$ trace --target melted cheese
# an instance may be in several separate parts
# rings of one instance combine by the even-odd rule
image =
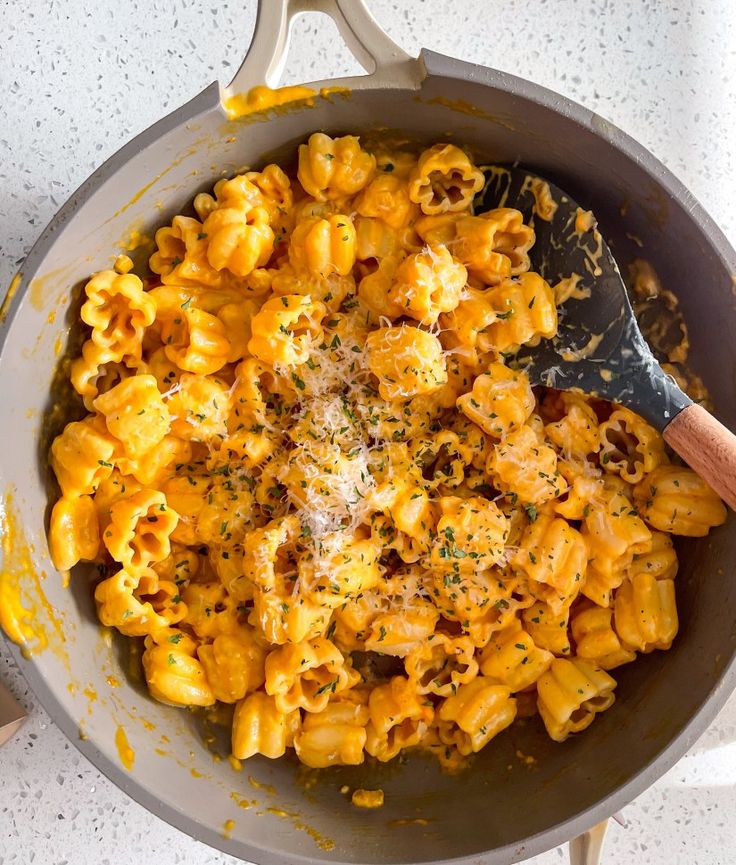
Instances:
[[[384,803],[384,792],[382,789],[370,790],[360,788],[353,791],[351,799],[353,805],[360,808],[367,809],[376,809],[382,807]]]
[[[118,726],[115,735],[115,743],[120,761],[126,770],[131,771],[135,760],[135,753],[128,741],[125,730],[122,726]]]
[[[20,284],[23,275],[20,272],[15,275],[11,281],[5,296],[0,307],[0,323],[4,320],[7,315],[8,310]]]
[[[53,641],[54,651],[68,667],[68,658],[65,647],[65,638],[62,622],[44,594],[41,581],[46,575],[37,571],[33,561],[33,547],[26,541],[15,509],[12,491],[8,491],[0,505],[0,533],[2,537],[3,565],[0,574],[0,625],[10,639],[21,646],[26,657],[45,649],[50,645],[49,626],[56,632]]]
[[[522,186],[521,191],[522,195],[525,191],[530,191],[534,199],[534,212],[542,219],[548,222],[552,220],[558,208],[558,204],[552,196],[548,182],[537,177],[527,176]]]
[[[592,335],[587,343],[579,349],[574,351],[570,349],[565,349],[560,352],[562,359],[569,362],[573,362],[589,358],[596,350],[603,338],[604,333]]]
[[[313,89],[302,86],[289,86],[273,89],[264,85],[251,88],[248,92],[234,94],[224,101],[224,107],[230,119],[235,119],[276,108],[280,108],[294,102],[305,102],[309,107],[313,106],[316,93]]]

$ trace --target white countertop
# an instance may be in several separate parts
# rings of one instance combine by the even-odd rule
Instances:
[[[736,165],[736,2],[727,0],[367,0],[378,19],[396,41],[412,53],[423,47],[511,72],[551,87],[601,113],[647,146],[687,184],[736,245]],[[5,0],[0,11],[0,286],[5,286],[48,220],[78,184],[123,143],[216,79],[227,81],[239,64],[253,28],[255,0],[199,2],[195,0]],[[146,812],[105,779],[71,746],[31,695],[0,640],[0,677],[31,712],[25,728],[0,751],[0,865],[174,865],[235,865],[236,861],[192,840]],[[732,865],[736,856],[736,696],[732,698],[712,727],[675,768],[622,812],[626,827],[612,824],[603,862],[643,865]],[[358,67],[338,40],[333,24],[314,16],[298,22],[285,84],[358,71]],[[537,865],[566,862],[564,847],[530,860]]]

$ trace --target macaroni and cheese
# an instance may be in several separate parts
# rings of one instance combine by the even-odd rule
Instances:
[[[615,669],[644,653],[669,648],[677,632],[674,535],[701,536],[726,519],[722,502],[692,470],[671,460],[659,433],[631,411],[577,394],[535,387],[507,361],[520,346],[555,336],[562,290],[528,269],[534,230],[515,209],[474,212],[474,198],[484,185],[484,173],[454,144],[437,144],[418,154],[365,149],[357,137],[315,133],[299,149],[295,175],[273,165],[216,182],[213,193],[196,195],[193,212],[158,230],[149,275],[136,275],[125,255],[89,280],[80,314],[89,336],[70,374],[88,414],[65,427],[50,450],[61,493],[50,519],[50,551],[59,570],[95,560],[103,575],[94,590],[100,621],[143,643],[143,670],[152,697],[173,706],[233,705],[233,757],[295,755],[311,768],[391,759],[407,748],[427,749],[453,769],[520,717],[536,713],[557,742],[587,727],[615,701]]]

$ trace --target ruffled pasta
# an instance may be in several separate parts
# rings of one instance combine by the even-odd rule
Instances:
[[[232,756],[281,758],[290,749],[308,767],[357,766],[369,756],[385,762],[414,747],[427,750],[454,773],[520,717],[536,719],[556,742],[583,730],[614,703],[614,670],[643,654],[669,649],[677,633],[675,534],[701,536],[726,519],[722,502],[691,470],[674,462],[658,432],[633,412],[576,393],[537,388],[512,364],[513,353],[557,334],[558,304],[574,291],[574,277],[553,288],[529,267],[534,231],[517,209],[472,210],[485,176],[461,148],[441,142],[418,153],[367,149],[356,136],[332,137],[318,131],[300,146],[295,174],[273,164],[224,179],[194,198],[194,216],[179,215],[157,231],[150,277],[141,280],[125,257],[87,282],[81,314],[87,337],[69,375],[88,413],[67,425],[51,445],[50,462],[61,492],[50,513],[49,550],[59,571],[93,561],[101,573],[93,593],[101,623],[141,642],[143,674],[152,698],[173,706],[211,707],[232,720]]]

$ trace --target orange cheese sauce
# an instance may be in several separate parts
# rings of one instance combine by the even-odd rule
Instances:
[[[82,694],[87,698],[88,703],[87,707],[87,711],[88,715],[91,715],[93,710],[94,704],[98,699],[98,695],[96,689],[91,685],[89,685],[82,690]]]
[[[538,762],[534,756],[525,754],[520,750],[516,750],[515,754],[517,758],[524,766],[531,767],[535,766]]]
[[[5,318],[11,302],[16,293],[22,279],[22,275],[20,272],[15,275],[11,281],[5,296],[0,307],[0,322],[2,322]]]
[[[271,795],[276,795],[277,791],[274,786],[266,783],[260,782],[255,778],[251,775],[248,776],[248,781],[251,786],[256,789],[261,790]]]
[[[382,807],[384,803],[384,792],[382,789],[370,790],[360,788],[353,791],[351,799],[352,803],[355,807],[366,809],[376,809]]]
[[[238,794],[234,792],[230,793],[230,798],[235,802],[238,807],[246,810],[250,808],[258,805],[258,800],[254,799],[247,799],[242,797]]]
[[[579,283],[582,279],[581,275],[573,272],[571,275],[560,280],[553,288],[557,304],[561,305],[571,298],[580,300],[589,298],[591,293],[590,288],[583,288],[579,287]]]
[[[465,100],[459,99],[451,99],[446,97],[438,96],[426,100],[426,104],[435,104],[463,114],[488,120],[512,131],[516,131],[515,127],[506,120],[498,116],[485,111],[470,103]],[[425,101],[418,97],[414,97],[419,101]]]
[[[69,294],[63,289],[68,289],[72,280],[71,276],[73,265],[66,265],[50,271],[41,276],[36,277],[29,283],[28,294],[32,307],[39,312],[43,312],[52,301],[59,307],[67,307],[69,300]],[[62,295],[57,298],[56,293],[62,289]]]
[[[228,761],[232,769],[237,772],[242,772],[243,768],[242,761],[230,754],[228,757]]]
[[[115,735],[115,743],[121,763],[127,771],[131,771],[135,760],[135,753],[128,741],[125,730],[122,726],[118,726]]]
[[[68,662],[64,646],[65,638],[61,619],[46,598],[42,588],[42,580],[46,576],[44,572],[38,572],[33,562],[33,547],[25,538],[14,504],[14,492],[8,491],[3,498],[0,508],[0,533],[2,537],[3,565],[0,574],[0,625],[10,639],[22,647],[24,656],[28,657],[47,648],[50,644],[49,628],[54,631],[52,642],[63,661]]]
[[[584,346],[577,350],[565,349],[559,353],[564,361],[572,362],[579,361],[593,355],[603,338],[604,333],[590,335],[590,339]]]
[[[597,222],[592,211],[586,211],[579,207],[576,211],[570,237],[574,234],[580,240],[586,236],[588,232],[592,232],[592,236],[596,245],[595,249],[591,250],[587,247],[583,247],[587,260],[584,265],[592,275],[597,277],[601,275],[600,260],[603,253],[603,244],[602,237],[597,227]]]
[[[153,247],[154,243],[153,238],[136,228],[131,228],[124,236],[119,243],[120,248],[126,252],[131,252],[143,247]]]
[[[425,818],[399,818],[401,819],[390,820],[388,824],[391,828],[395,828],[412,825],[425,826],[429,825],[430,821]]]
[[[113,218],[118,216],[127,210],[141,199],[146,192],[150,189],[174,167],[177,163],[173,163],[157,175],[149,182],[143,186],[133,195],[129,201],[113,214]]]
[[[234,94],[224,101],[224,107],[230,119],[236,119],[256,113],[282,107],[295,102],[305,102],[309,107],[313,107],[316,91],[310,88],[302,86],[290,86],[273,89],[264,85],[251,88],[248,92]]]
[[[303,822],[297,813],[288,812],[282,809],[270,807],[266,809],[267,813],[289,820],[295,829],[305,832],[315,843],[317,847],[325,851],[330,851],[334,849],[335,845],[334,840],[322,835],[319,831]]]
[[[578,234],[582,234],[595,227],[596,221],[592,211],[586,211],[581,208],[577,208],[575,218],[575,232]]]
[[[528,189],[534,197],[534,211],[537,216],[546,221],[551,221],[558,208],[558,203],[554,200],[548,183],[540,178],[528,176],[522,187],[522,193]]]
[[[353,91],[349,88],[340,86],[329,86],[320,88],[319,96],[332,102],[331,96],[336,95],[345,98],[351,97]]]

